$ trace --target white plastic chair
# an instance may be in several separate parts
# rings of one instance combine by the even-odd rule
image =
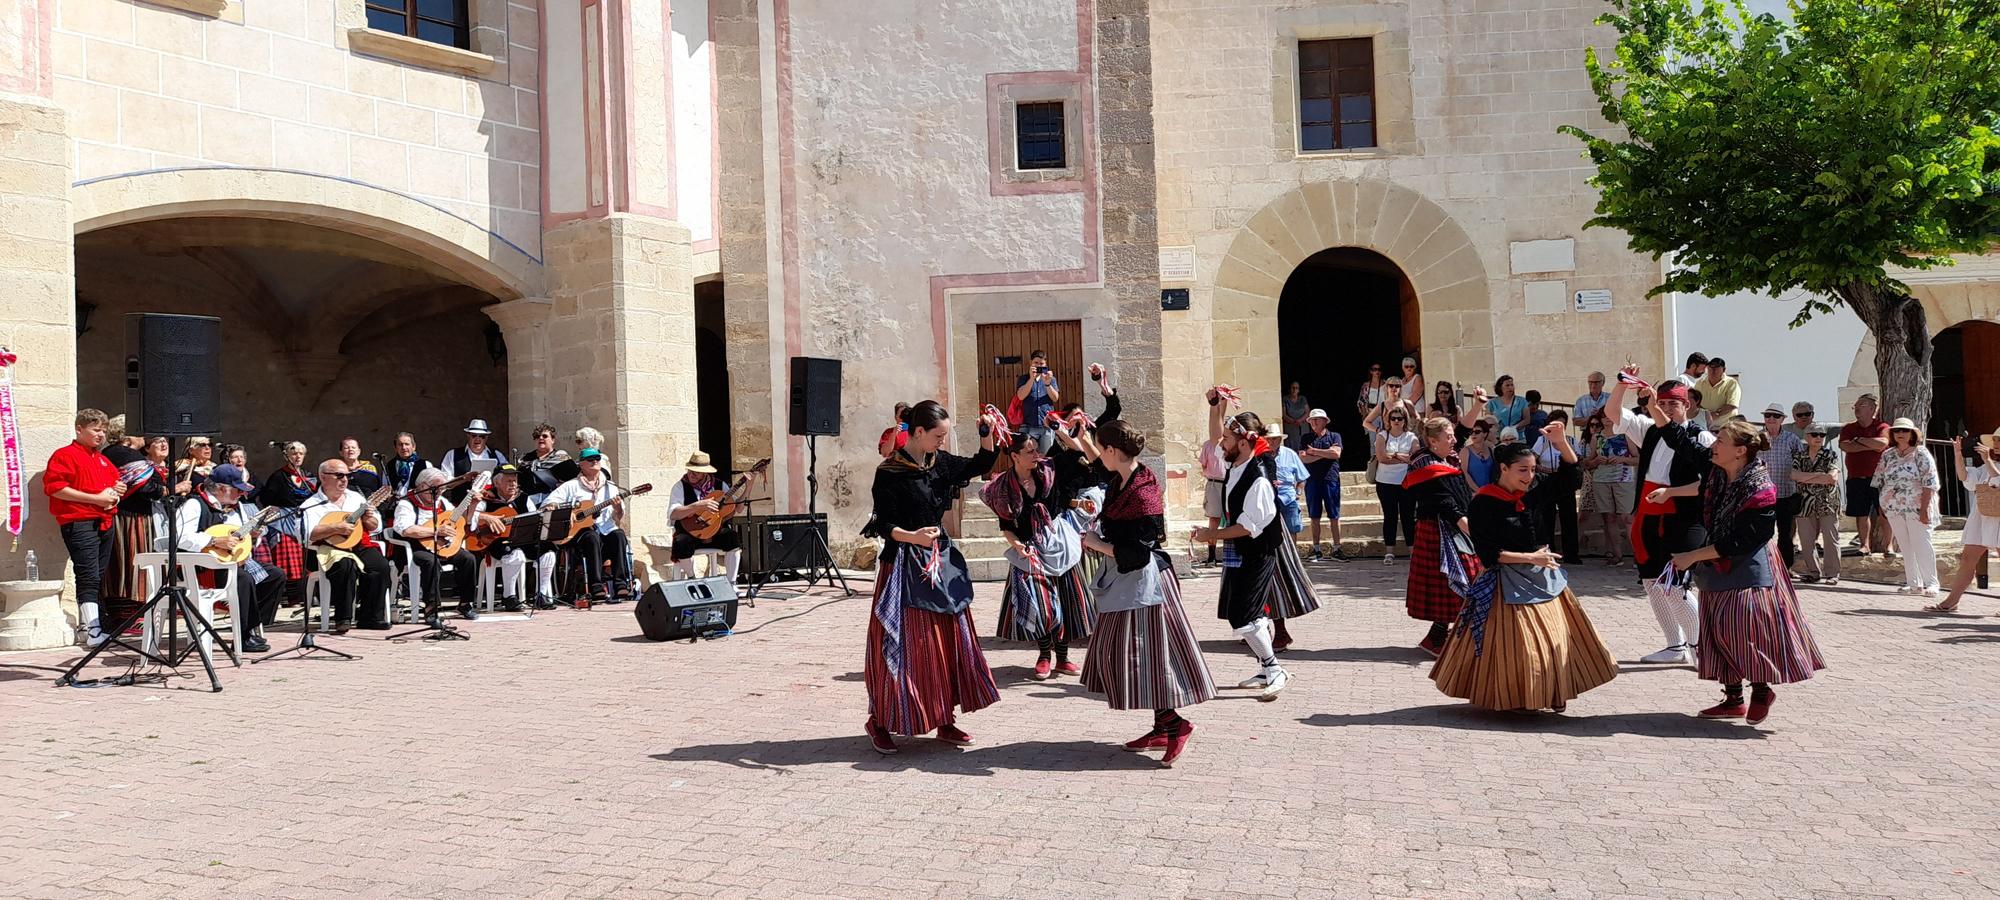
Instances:
[[[423,597],[421,587],[421,570],[414,563],[414,546],[408,541],[393,533],[385,531],[381,536],[389,545],[403,549],[402,558],[409,562],[399,565],[392,560],[392,564],[401,574],[411,603],[409,616],[412,622],[419,620],[423,606]],[[445,561],[440,565],[439,581],[442,593],[444,571],[455,569],[456,563]],[[385,597],[385,621],[393,610],[389,600]],[[479,593],[486,593],[482,585]],[[389,594],[394,593],[393,587]]]
[[[484,557],[480,563],[481,570],[478,589],[478,599],[485,612],[495,611],[498,598],[507,594],[523,600],[525,581],[529,567],[534,565],[532,560],[527,561],[520,571],[510,577],[497,557]]]
[[[232,641],[226,651],[234,665],[241,667],[240,650],[244,628],[237,596],[237,579],[245,577],[237,565],[222,563],[206,553],[182,551],[177,556],[181,585],[189,590],[189,599],[206,623],[213,625],[213,605],[218,602],[228,605]],[[148,584],[164,584],[169,554],[164,552],[148,552],[134,555],[134,564],[143,574]],[[157,607],[154,614],[147,616],[144,623],[143,646],[147,653],[158,653],[159,632],[164,624],[159,617],[172,613],[164,607]],[[197,581],[198,570],[232,572],[227,588],[209,589],[200,588]],[[205,630],[189,636],[208,645],[209,637]]]

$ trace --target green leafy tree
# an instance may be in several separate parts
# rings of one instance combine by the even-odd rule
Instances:
[[[1562,130],[1583,140],[1596,167],[1600,200],[1590,224],[1627,231],[1632,249],[1670,260],[1669,276],[1653,293],[1810,292],[1793,325],[1845,304],[1873,334],[1886,414],[1927,422],[1932,396],[1930,337],[1923,309],[1884,265],[1922,269],[1949,263],[1946,254],[1987,252],[2000,231],[2000,145],[1994,130],[2000,104],[2000,0],[1792,0],[1789,20],[1750,13],[1739,0],[1610,0],[1611,11],[1600,19],[1620,33],[1613,61],[1590,51],[1585,62],[1605,117],[1625,134]]]

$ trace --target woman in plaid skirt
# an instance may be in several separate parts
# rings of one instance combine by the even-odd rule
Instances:
[[[1001,533],[1008,543],[1009,575],[1004,587],[996,635],[1000,640],[1035,642],[1039,652],[1033,677],[1044,681],[1054,674],[1077,675],[1082,670],[1068,658],[1071,645],[1088,640],[1094,616],[1087,602],[1082,578],[1080,532],[1071,510],[1072,501],[1091,479],[1082,454],[1068,453],[1050,456],[1056,433],[1036,426],[1013,435],[1002,471],[981,490],[981,500],[995,513]]]
[[[1449,552],[1458,553],[1470,578],[1476,578],[1480,571],[1476,555],[1469,552],[1469,523],[1466,517],[1474,488],[1456,464],[1454,426],[1449,419],[1433,417],[1420,426],[1421,448],[1412,460],[1404,484],[1416,500],[1417,525],[1407,583],[1406,610],[1410,618],[1431,622],[1429,631],[1418,647],[1434,657],[1442,651],[1451,622],[1458,617],[1463,600],[1453,589],[1442,567],[1442,555],[1447,545],[1444,535],[1452,535]]]

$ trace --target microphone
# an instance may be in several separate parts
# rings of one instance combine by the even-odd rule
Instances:
[[[282,449],[285,445],[286,442],[277,440],[268,441],[268,445],[272,448]]]

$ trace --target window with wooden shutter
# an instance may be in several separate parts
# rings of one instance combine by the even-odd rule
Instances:
[[[1301,151],[1317,151],[1368,148],[1377,146],[1372,38],[1300,41],[1298,49],[1299,144]]]

